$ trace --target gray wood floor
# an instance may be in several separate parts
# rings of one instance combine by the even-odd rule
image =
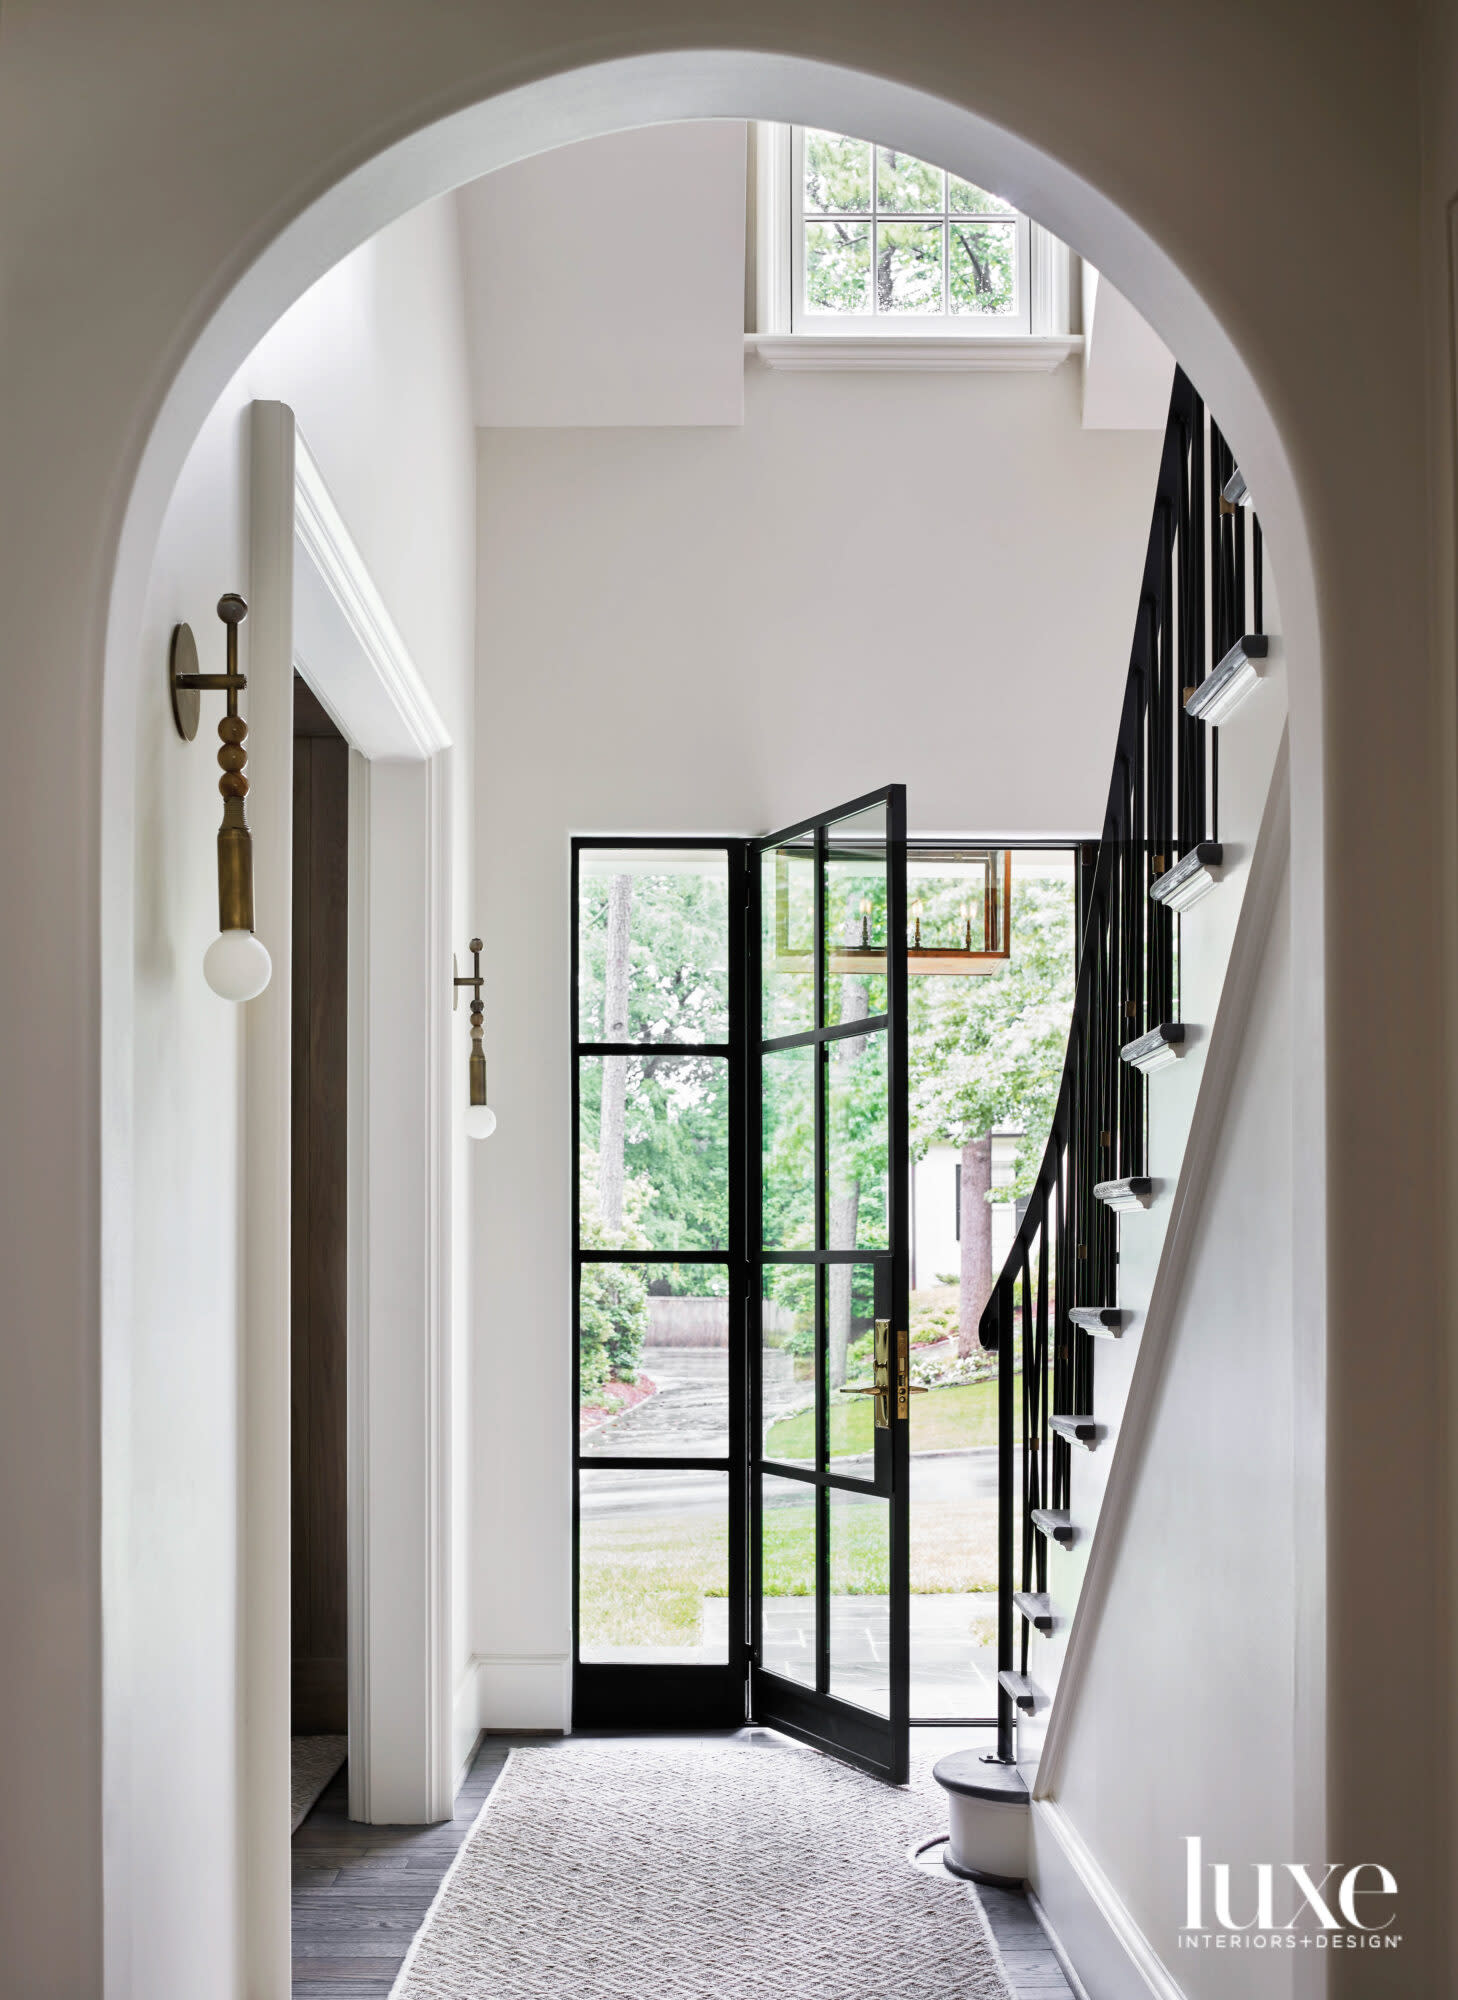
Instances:
[[[1021,1892],[988,1888],[978,1891],[1018,2000],[1071,2000],[1072,1990],[1058,1959],[1025,1894]]]
[[[293,2000],[385,2000],[437,1889],[503,1767],[512,1743],[532,1741],[527,1737],[484,1737],[458,1796],[453,1820],[434,1827],[368,1826],[347,1819],[347,1772],[339,1772],[293,1837]],[[980,1893],[1018,2000],[1072,2000],[1072,1991],[1026,1897],[1017,1892],[985,1890]]]
[[[347,1815],[347,1771],[339,1772],[293,1837],[293,2000],[384,2000],[443,1877],[505,1762],[513,1738],[484,1738],[457,1798],[453,1820],[431,1827],[372,1826],[351,1822]]]

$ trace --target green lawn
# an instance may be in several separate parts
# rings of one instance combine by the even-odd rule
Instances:
[[[580,1620],[583,1649],[605,1646],[690,1646],[701,1638],[703,1599],[727,1593],[727,1531],[723,1516],[631,1516],[610,1521],[584,1514],[580,1532]]]
[[[692,1646],[701,1639],[703,1600],[727,1594],[727,1555],[724,1523],[707,1516],[635,1515],[617,1520],[583,1516],[580,1547],[581,1622],[583,1647]],[[928,1503],[912,1507],[911,1582],[913,1594],[992,1590],[996,1579],[996,1509],[993,1501]],[[888,1590],[884,1508],[878,1505],[835,1504],[831,1518],[833,1595],[880,1595]],[[763,1515],[764,1590],[767,1597],[804,1597],[813,1593],[813,1506],[767,1506]]]
[[[991,1379],[976,1383],[931,1389],[925,1394],[911,1397],[910,1447],[913,1452],[993,1447],[997,1444],[997,1380]],[[867,1454],[872,1450],[873,1430],[872,1398],[835,1396],[831,1401],[829,1446],[833,1456]],[[789,1462],[812,1460],[814,1451],[813,1410],[808,1409],[771,1425],[766,1441],[766,1456]],[[1021,1436],[1021,1380],[1017,1384],[1018,1425]]]
[[[831,1589],[834,1595],[884,1594],[888,1589],[887,1511],[883,1502],[833,1504],[831,1515],[832,1568]],[[762,1511],[762,1543],[766,1597],[807,1596],[814,1594],[814,1506],[771,1506]]]
[[[727,1593],[727,1550],[724,1520],[698,1514],[582,1518],[580,1549],[582,1637],[586,1648],[696,1645],[702,1636],[704,1601]],[[996,1507],[990,1499],[925,1503],[912,1507],[911,1586],[914,1594],[991,1591],[996,1583]],[[911,1400],[911,1450],[944,1451],[996,1445],[998,1383],[991,1381],[933,1389]],[[831,1512],[832,1590],[835,1595],[881,1595],[888,1589],[884,1506],[840,1503]],[[814,1593],[814,1505],[771,1505],[763,1513],[764,1592],[767,1597],[803,1597]],[[836,1455],[869,1454],[873,1437],[871,1399],[845,1397],[831,1403],[831,1449]],[[813,1413],[807,1410],[771,1426],[766,1455],[792,1461],[813,1455]]]

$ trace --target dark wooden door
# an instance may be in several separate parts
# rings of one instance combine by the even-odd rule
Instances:
[[[347,1505],[346,1301],[347,1287],[347,1046],[348,746],[309,689],[295,677],[293,866],[291,1399],[292,1405],[292,1725],[295,1734],[344,1733],[347,1727]]]

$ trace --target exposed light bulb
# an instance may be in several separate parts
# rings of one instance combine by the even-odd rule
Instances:
[[[271,977],[271,958],[266,948],[251,930],[229,929],[220,933],[206,951],[203,963],[204,974],[210,988],[223,999],[237,1003],[249,1001],[265,989]]]
[[[473,1105],[468,1106],[465,1116],[465,1130],[468,1138],[479,1141],[488,1138],[495,1130],[497,1121],[494,1110],[488,1105]]]

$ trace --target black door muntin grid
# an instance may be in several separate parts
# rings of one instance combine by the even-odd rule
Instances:
[[[747,1719],[747,1376],[745,1342],[746,1233],[744,1152],[746,1130],[744,984],[734,973],[743,960],[749,842],[735,838],[586,836],[573,839],[571,851],[572,1277],[573,1377],[571,1404],[573,1475],[572,1587],[574,1728],[671,1728],[737,1727]],[[728,1129],[726,1242],[722,1248],[699,1250],[612,1249],[583,1243],[581,1191],[581,1072],[583,1059],[632,1054],[709,1059],[726,1064]],[[710,1265],[726,1270],[728,1285],[728,1453],[723,1456],[582,1453],[579,1435],[582,1271],[586,1265]],[[728,1648],[723,1664],[654,1664],[584,1661],[581,1657],[581,1472],[714,1473],[725,1478],[727,1519]],[[727,868],[728,1033],[723,1042],[613,1042],[581,1033],[581,856],[603,850],[644,854],[724,854]]]
[[[834,1471],[829,1453],[826,1284],[831,1266],[850,1263],[874,1270],[875,1316],[888,1318],[894,1333],[909,1324],[906,1045],[906,955],[906,881],[905,787],[892,785],[756,842],[750,871],[746,1013],[750,1023],[748,1100],[758,1111],[763,1104],[763,1057],[802,1046],[813,1051],[814,1249],[766,1248],[763,1232],[761,1145],[747,1147],[749,1252],[748,1345],[755,1362],[750,1369],[752,1705],[754,1716],[900,1783],[906,1777],[909,1673],[909,1465],[906,1421],[897,1416],[894,1394],[890,1428],[875,1431],[872,1477]],[[889,1712],[883,1716],[831,1694],[830,1495],[838,1490],[889,1501]],[[884,1033],[887,1043],[887,1238],[885,1247],[831,1248],[828,1244],[828,1058],[837,1040]],[[885,809],[886,927],[886,1009],[849,1022],[827,1022],[826,872],[836,826],[878,807]],[[815,1688],[776,1675],[764,1665],[763,1477],[801,1482],[815,1495]],[[762,1314],[765,1270],[794,1263],[814,1267],[815,1465],[769,1460],[763,1450]],[[762,1033],[763,955],[761,856],[808,840],[813,863],[814,1026],[795,1033],[767,1037]]]

